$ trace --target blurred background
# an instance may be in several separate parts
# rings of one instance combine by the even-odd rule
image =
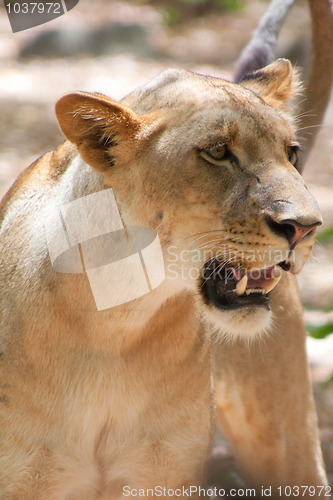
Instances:
[[[122,1],[99,0],[80,0],[77,6],[67,14],[45,24],[13,35],[4,6],[0,1],[0,198],[4,195],[19,173],[43,153],[54,149],[63,139],[55,118],[54,104],[63,93],[80,90],[101,92],[119,100],[137,86],[147,81],[168,67],[180,67],[225,78],[231,78],[235,63],[269,3],[263,0],[142,0]],[[324,219],[312,257],[299,278],[299,282],[309,334],[308,345],[311,372],[319,417],[322,444],[330,482],[333,483],[333,207],[333,98],[303,176],[318,200]],[[311,39],[309,14],[306,0],[297,0],[281,33],[276,53],[277,57],[287,57],[302,68],[307,66]],[[215,442],[210,470],[211,484],[238,484],[238,479],[229,449],[219,434]]]

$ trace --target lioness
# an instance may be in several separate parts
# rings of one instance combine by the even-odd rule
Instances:
[[[244,478],[261,496],[261,486],[273,486],[272,497],[285,496],[277,487],[326,484],[316,426],[316,417],[307,373],[302,316],[294,274],[299,272],[310,253],[321,218],[316,203],[298,172],[298,145],[288,103],[298,88],[297,78],[288,60],[280,60],[246,77],[240,84],[181,70],[169,70],[119,103],[101,94],[76,93],[63,96],[56,105],[57,120],[68,141],[35,162],[18,179],[1,204],[1,289],[0,498],[6,500],[62,500],[115,499],[139,494],[172,497],[171,491],[184,498],[199,498],[211,445],[215,418],[212,351],[215,355],[217,419],[232,445]],[[53,231],[54,241],[68,222],[63,218],[58,228],[53,216],[74,201],[112,189],[125,233],[132,227],[151,227],[157,232],[164,259],[165,280],[158,286],[128,302],[98,310],[91,289],[89,271],[81,245],[67,240],[68,248],[78,248],[84,272],[58,272],[50,255],[48,234]],[[91,213],[73,212],[73,228],[85,228]],[[232,343],[212,344],[211,329]],[[101,206],[97,215],[101,222],[112,217]],[[118,287],[111,288],[112,299],[117,299]],[[143,268],[146,275],[152,262],[148,260]]]

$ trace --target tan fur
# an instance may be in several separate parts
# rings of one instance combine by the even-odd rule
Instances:
[[[277,496],[277,487],[288,485],[311,485],[326,484],[319,447],[316,424],[316,416],[312,398],[305,351],[305,334],[302,322],[302,310],[294,277],[286,274],[272,294],[272,310],[275,317],[275,326],[272,330],[272,334],[259,344],[248,346],[238,341],[236,345],[228,344],[215,350],[215,367],[217,402],[217,419],[219,424],[232,446],[240,470],[247,483],[259,490],[261,486],[272,487],[273,498]]]
[[[120,498],[125,484],[137,489],[161,485],[171,489],[203,484],[214,426],[211,350],[217,351],[217,391],[218,419],[234,447],[241,469],[250,485],[325,484],[304,350],[304,331],[293,277],[287,271],[271,295],[271,312],[260,306],[224,311],[204,302],[200,281],[190,273],[197,271],[199,276],[208,257],[219,255],[249,270],[270,267],[289,257],[289,244],[285,235],[274,232],[266,221],[272,217],[279,222],[292,220],[305,227],[320,223],[317,206],[288,157],[289,147],[295,139],[292,121],[287,114],[287,103],[293,92],[293,73],[289,62],[280,59],[240,85],[175,69],[167,72],[118,103],[98,94],[77,93],[62,97],[56,107],[61,128],[70,141],[40,159],[21,175],[1,206],[1,354],[0,419],[3,430],[0,443],[0,495],[3,500],[83,500]],[[135,301],[102,311],[97,311],[85,274],[57,273],[51,266],[43,228],[57,208],[77,198],[112,187],[125,226],[149,226],[157,229],[165,259],[166,279],[158,288]],[[296,246],[289,271],[299,273],[312,248],[315,230]],[[226,145],[238,160],[227,159],[219,166],[204,159],[200,153],[217,144]],[[234,342],[217,350],[206,324]],[[261,343],[257,337],[266,334]]]

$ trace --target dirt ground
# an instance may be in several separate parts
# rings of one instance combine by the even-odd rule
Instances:
[[[118,100],[138,85],[148,80],[166,68],[180,66],[202,73],[231,78],[234,64],[268,2],[251,0],[239,1],[239,10],[195,16],[191,9],[182,14],[181,23],[167,24],[168,12],[150,3],[100,0],[81,0],[77,7],[66,15],[45,25],[13,35],[4,9],[0,9],[0,198],[4,194],[20,172],[45,151],[54,149],[63,139],[56,123],[54,105],[58,97],[67,92],[75,90],[100,91]],[[308,346],[311,373],[319,418],[321,439],[329,480],[333,486],[333,334],[322,340],[309,339]],[[299,282],[307,323],[318,325],[333,320],[333,244],[316,245],[313,256],[301,274]],[[324,218],[324,229],[333,225],[333,103],[332,99],[314,149],[309,159],[304,175],[310,189],[318,199]],[[306,4],[300,0],[295,6],[281,34],[276,55],[288,57],[301,66],[306,62],[310,40],[310,29]],[[222,437],[217,435],[213,451],[210,473],[212,483],[230,478],[230,484],[238,484],[238,479],[229,449]]]

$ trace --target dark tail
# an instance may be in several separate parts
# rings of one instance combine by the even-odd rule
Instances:
[[[280,30],[283,25],[288,13],[295,0],[272,0],[267,10],[261,20],[250,41],[243,51],[236,66],[234,81],[239,83],[246,74],[257,70],[269,64],[275,59],[274,52],[277,40]]]
[[[323,119],[330,98],[333,81],[333,24],[332,3],[328,0],[309,0],[309,4],[312,21],[312,49],[311,60],[307,80],[305,84],[300,105],[299,135],[303,148],[302,156],[303,164],[313,145]],[[242,53],[236,66],[234,81],[239,82],[247,73],[257,70],[275,60],[274,51],[279,32],[290,9],[294,0],[272,0],[266,12],[260,22],[249,43]]]

